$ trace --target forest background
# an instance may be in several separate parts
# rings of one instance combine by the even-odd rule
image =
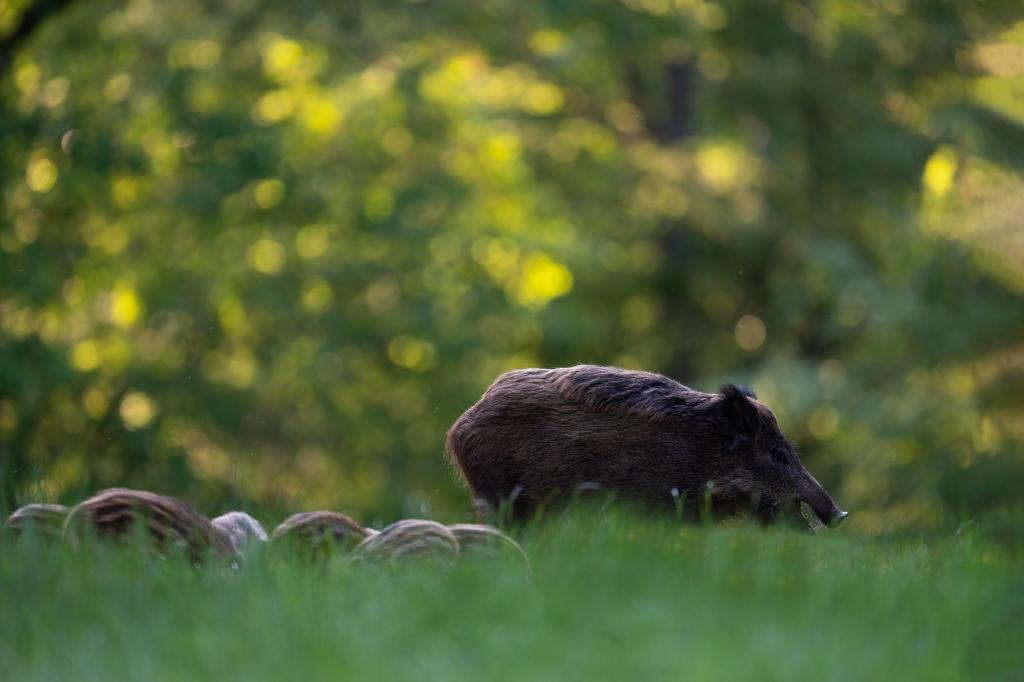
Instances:
[[[512,2],[256,3],[245,1],[5,2],[0,16],[0,509],[39,499],[72,502],[112,484],[147,488],[187,498],[209,514],[240,505],[275,512],[332,507],[368,521],[415,515],[458,516],[470,505],[441,452],[446,428],[504,369],[598,363],[654,370],[709,392],[725,380],[747,383],[775,410],[809,467],[852,515],[849,533],[931,532],[976,520],[1010,536],[1020,520],[1024,454],[1024,31],[1019,2],[954,3],[931,0]]]

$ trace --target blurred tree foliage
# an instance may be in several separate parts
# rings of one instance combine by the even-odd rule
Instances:
[[[35,497],[74,499],[103,485],[134,485],[187,496],[209,511],[248,500],[268,507],[331,507],[358,514],[451,513],[469,506],[442,457],[443,432],[501,370],[593,362],[659,370],[706,391],[726,379],[748,381],[777,412],[812,468],[868,531],[929,527],[1019,504],[1024,460],[1024,35],[1019,0],[959,4],[940,0],[663,0],[436,3],[99,0],[88,2],[0,1],[0,152],[0,461],[4,506]],[[68,5],[25,32],[24,21],[45,5]]]

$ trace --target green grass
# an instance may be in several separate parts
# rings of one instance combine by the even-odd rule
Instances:
[[[814,537],[786,531],[654,525],[623,516],[599,519],[578,517],[534,529],[522,538],[534,564],[531,582],[514,560],[466,560],[447,571],[426,565],[385,568],[336,561],[318,566],[253,556],[239,572],[214,565],[196,571],[177,559],[161,560],[142,553],[93,547],[81,553],[30,540],[4,546],[0,558],[0,678],[7,680],[230,680],[575,679],[800,680],[959,680],[1024,678],[1024,585],[1021,560],[974,537],[949,538],[932,545],[882,543],[847,539],[841,531]]]

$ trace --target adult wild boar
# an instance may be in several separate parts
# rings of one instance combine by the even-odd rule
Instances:
[[[671,512],[679,508],[694,516],[708,502],[715,518],[751,511],[766,524],[782,510],[805,502],[822,522],[832,528],[847,516],[801,463],[792,444],[781,431],[773,413],[749,390],[726,384],[718,395],[698,392],[659,374],[583,364],[571,368],[514,370],[500,376],[448,431],[445,451],[464,476],[477,503],[496,510],[507,504],[516,519],[531,517],[539,507],[562,500],[589,486],[617,492],[618,497]]]

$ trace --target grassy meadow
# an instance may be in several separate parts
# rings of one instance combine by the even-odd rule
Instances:
[[[377,679],[567,680],[572,679],[952,680],[1021,679],[1024,673],[1020,634],[1024,592],[1020,555],[967,530],[932,542],[854,539],[842,529],[813,536],[790,530],[655,524],[627,516],[576,516],[526,531],[521,538],[532,561],[532,576],[513,558],[469,558],[448,569],[422,563],[389,568],[337,560],[317,566],[255,553],[239,571],[212,564],[198,570],[177,559],[92,545],[79,552],[30,538],[5,545],[0,560],[0,657],[4,680]]]
[[[155,490],[209,511],[248,508],[268,522],[302,509],[336,509],[368,522],[425,516],[454,520],[470,502],[442,453],[446,430],[506,370],[592,363],[658,372],[704,392],[728,382],[749,386],[773,411],[807,467],[851,517],[840,529],[815,535],[779,527],[676,525],[621,514],[557,517],[517,533],[533,564],[529,581],[513,558],[385,568],[339,559],[316,565],[254,553],[239,570],[128,551],[0,539],[0,682],[119,680],[623,680],[1024,680],[1024,2],[682,0],[266,3],[249,0],[0,0],[0,518],[29,501],[73,505],[107,487]]]

